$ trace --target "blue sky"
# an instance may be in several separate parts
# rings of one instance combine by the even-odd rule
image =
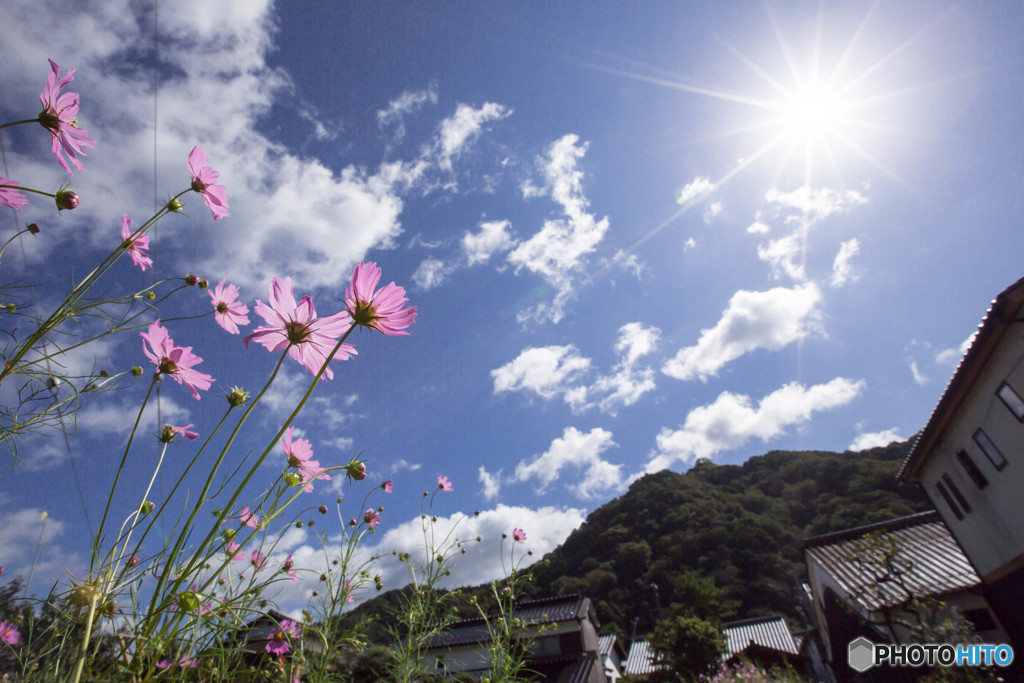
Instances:
[[[122,212],[138,220],[188,183],[185,158],[200,143],[227,188],[232,216],[217,223],[194,198],[155,234],[158,277],[198,275],[239,285],[244,301],[265,300],[272,275],[288,276],[326,314],[337,310],[354,262],[369,259],[406,290],[420,314],[408,337],[355,334],[359,356],[341,364],[295,423],[324,465],[365,457],[372,482],[395,480],[373,547],[416,549],[421,493],[447,474],[455,490],[437,498],[436,514],[462,538],[485,537],[455,568],[456,583],[475,583],[497,576],[499,534],[522,526],[537,557],[556,546],[586,515],[647,471],[688,469],[698,456],[731,465],[772,449],[854,450],[910,437],[923,426],[992,297],[1022,275],[1018,256],[1022,174],[1022,2],[798,2],[485,4],[185,2],[159,8],[159,87],[154,101],[154,12],[150,2],[32,3],[16,0],[5,13],[17,26],[3,40],[5,120],[35,116],[49,58],[78,71],[70,90],[81,93],[80,123],[98,142],[72,180],[83,204],[62,217],[35,200],[17,220],[39,222],[44,231],[6,262],[8,282],[43,273],[60,281],[117,242]],[[0,474],[0,565],[26,575],[42,537],[33,588],[40,590],[86,562],[88,528],[63,438],[40,435],[21,442],[22,463]],[[168,324],[175,341],[194,348],[217,383],[198,403],[173,382],[160,388],[162,420],[211,430],[229,386],[258,387],[274,365],[270,354],[220,330],[209,318]],[[144,386],[142,379],[122,390],[83,401],[69,446],[94,524]],[[25,128],[4,138],[8,175],[44,189],[69,180],[47,151],[45,133]],[[311,377],[289,362],[238,452],[265,444]],[[133,331],[70,358],[71,370],[145,365],[140,339]],[[141,494],[157,452],[155,411],[124,485],[123,514]],[[314,570],[319,557],[309,530],[291,530],[277,546]],[[343,516],[356,516],[366,487],[317,486],[310,506],[344,495]],[[207,312],[206,293],[188,290],[158,311],[163,318]],[[142,289],[155,278],[122,261],[110,283],[113,291]],[[287,585],[281,603],[299,605],[312,583]],[[57,290],[40,288],[37,305],[44,310]],[[402,573],[388,565],[384,584],[397,586]],[[182,462],[195,446],[178,444]]]

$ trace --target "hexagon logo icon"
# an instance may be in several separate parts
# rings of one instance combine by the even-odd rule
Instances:
[[[874,644],[869,640],[863,637],[860,637],[849,643],[848,660],[849,666],[856,671],[862,673],[872,667],[874,663]]]

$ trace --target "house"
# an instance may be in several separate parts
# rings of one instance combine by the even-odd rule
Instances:
[[[1024,649],[1024,522],[1024,371],[1024,278],[997,295],[923,431],[919,435],[897,476],[901,481],[922,486],[980,579],[982,591],[1017,651]]]
[[[806,659],[802,656],[784,617],[773,615],[723,623],[722,632],[726,648],[722,656],[723,664],[729,667],[746,659],[767,670],[777,666],[789,666],[799,670],[805,669]],[[660,666],[654,663],[654,654],[647,640],[637,640],[632,643],[625,666],[625,673],[639,677],[646,676],[658,670]]]
[[[610,683],[614,683],[622,677],[624,669],[624,665],[627,655],[622,640],[613,634],[598,636],[598,653],[603,662],[606,680]]]
[[[603,683],[607,680],[598,642],[597,629],[599,625],[590,599],[576,594],[516,603],[508,618],[517,619],[525,626],[522,638],[529,640],[527,667],[534,679],[556,681],[560,683]],[[432,639],[423,659],[439,672],[452,675],[465,672],[479,679],[489,671],[492,655],[490,651],[491,635],[487,621],[481,617],[452,623]]]
[[[1006,635],[984,597],[979,576],[937,512],[931,511],[806,539],[803,545],[809,580],[812,622],[830,668],[839,681],[852,680],[847,658],[849,643],[862,635],[874,642],[909,642],[912,635],[903,624],[925,619],[932,623],[954,616],[954,609],[968,619],[985,642],[1006,642]],[[914,612],[907,602],[911,598],[925,599],[923,612]],[[885,672],[879,671],[875,677],[885,681]]]
[[[726,643],[725,666],[731,666],[745,659],[767,669],[782,666],[802,670],[806,665],[806,658],[800,654],[800,649],[790,630],[784,617],[780,615],[772,615],[729,622],[722,625],[723,635]]]

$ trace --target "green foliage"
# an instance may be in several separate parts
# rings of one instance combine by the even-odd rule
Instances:
[[[592,512],[586,522],[532,570],[534,580],[528,597],[552,594],[582,593],[595,600],[603,631],[626,636],[650,632],[658,619],[679,613],[710,617],[714,611],[720,620],[782,612],[798,623],[806,620],[797,610],[799,586],[805,573],[801,547],[802,538],[927,510],[927,501],[917,488],[898,487],[894,477],[910,445],[906,442],[860,452],[771,452],[736,466],[701,461],[686,474],[663,471],[637,480],[627,493]],[[725,591],[717,601],[699,587],[702,580]],[[703,602],[715,605],[706,609],[694,606]]]
[[[699,680],[701,676],[709,676],[716,671],[720,663],[722,654],[725,650],[725,644],[719,625],[693,616],[682,616],[660,622],[648,639],[655,656],[655,662],[665,668],[649,676],[654,681],[680,681],[687,682]]]

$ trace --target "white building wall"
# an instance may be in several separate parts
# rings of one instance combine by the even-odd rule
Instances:
[[[1024,565],[1024,426],[996,393],[1005,380],[1020,396],[1024,398],[1024,336],[1015,329],[1013,340],[1007,339],[989,361],[957,412],[956,416],[945,429],[943,437],[920,472],[920,480],[928,495],[983,580],[987,582],[995,580]],[[963,518],[959,520],[936,486],[946,474],[972,510],[967,513],[959,504]],[[1007,460],[1006,466],[999,471],[975,440],[973,435],[980,426]],[[989,483],[980,490],[956,457],[959,450],[964,450]]]

